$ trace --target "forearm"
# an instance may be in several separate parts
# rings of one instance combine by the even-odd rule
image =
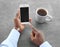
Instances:
[[[43,43],[38,47],[53,47],[46,41]]]
[[[8,37],[6,37],[8,38],[4,40],[1,44],[9,45],[7,46],[9,47],[17,47],[17,45],[20,34],[16,29],[12,29]]]

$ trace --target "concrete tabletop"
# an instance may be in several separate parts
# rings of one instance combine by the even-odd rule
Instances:
[[[0,0],[0,43],[5,39],[6,39],[14,25],[13,24],[13,19],[15,16],[18,8],[20,4],[29,4],[30,6],[30,16],[32,19],[32,25],[39,30],[43,30],[41,31],[43,32],[45,36],[45,40],[49,42],[53,47],[59,47],[60,45],[60,36],[59,38],[60,34],[60,0]],[[36,9],[40,7],[44,7],[47,8],[47,9],[49,12],[52,17],[53,15],[53,20],[50,22],[42,24],[40,24],[36,22],[34,16],[35,18],[36,13]],[[36,45],[31,42],[29,36],[30,38],[31,29],[28,24],[27,26],[26,24],[26,27],[21,36],[18,43],[18,47],[38,47]]]

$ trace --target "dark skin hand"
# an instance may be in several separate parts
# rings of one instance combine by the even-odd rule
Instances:
[[[40,30],[38,33],[38,30],[31,26],[32,30],[31,36],[30,37],[32,42],[37,45],[39,46],[40,45],[44,42],[44,36],[42,32]]]

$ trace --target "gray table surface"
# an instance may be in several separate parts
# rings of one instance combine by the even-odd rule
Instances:
[[[0,43],[5,39],[6,39],[10,32],[13,27],[13,19],[15,16],[18,8],[20,4],[26,4],[26,3],[30,5],[30,17],[32,18],[32,22],[33,26],[39,30],[43,30],[41,31],[43,32],[45,36],[45,40],[46,40],[54,47],[59,47],[60,45],[60,36],[59,38],[60,34],[60,0],[0,0]],[[36,14],[36,9],[40,7],[46,7],[50,13],[53,17],[53,20],[50,22],[42,24],[39,24],[35,22],[35,18],[34,18]],[[31,42],[29,37],[30,37],[31,30],[29,26],[27,24],[26,27],[23,33],[20,38],[18,43],[18,47],[38,47],[35,45]]]

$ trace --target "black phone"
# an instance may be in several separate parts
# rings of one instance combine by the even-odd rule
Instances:
[[[21,23],[24,24],[30,23],[29,22],[29,6],[27,5],[21,5],[20,8],[20,14],[21,18],[19,19],[21,19]]]

